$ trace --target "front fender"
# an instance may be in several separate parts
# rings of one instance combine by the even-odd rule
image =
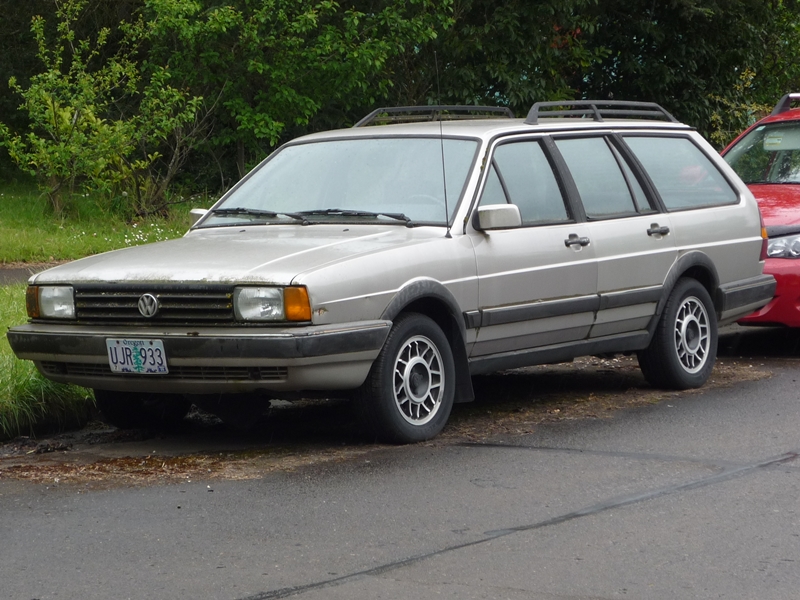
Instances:
[[[474,400],[474,394],[466,349],[466,327],[462,310],[453,294],[440,282],[430,278],[420,278],[408,282],[397,293],[384,310],[381,319],[392,321],[402,312],[408,310],[425,314],[437,322],[449,340],[456,367],[456,377],[455,402],[468,402]]]

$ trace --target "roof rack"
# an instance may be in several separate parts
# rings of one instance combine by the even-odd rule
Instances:
[[[382,107],[373,111],[356,123],[354,127],[395,123],[453,120],[469,120],[491,118],[514,118],[514,113],[506,107],[457,105],[431,105],[427,106],[416,106]]]
[[[790,93],[784,95],[779,101],[771,113],[771,116],[777,115],[790,110],[792,106],[792,102],[800,100],[800,93]]]
[[[594,121],[603,122],[604,118],[652,118],[677,123],[676,119],[660,105],[651,102],[580,100],[564,100],[566,101],[537,102],[531,108],[525,121],[526,124],[536,125],[541,117],[592,117]]]

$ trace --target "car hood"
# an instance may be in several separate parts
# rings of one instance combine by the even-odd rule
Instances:
[[[785,225],[800,225],[800,184],[750,184],[749,188],[757,200],[765,226],[769,227]]]
[[[243,226],[193,230],[182,238],[104,253],[53,268],[32,277],[28,282],[37,284],[56,283],[126,282],[171,283],[179,282],[210,283],[256,282],[288,285],[299,275],[360,255],[377,253],[402,245],[414,244],[441,238],[444,231],[440,228],[408,228],[398,225],[304,225]]]

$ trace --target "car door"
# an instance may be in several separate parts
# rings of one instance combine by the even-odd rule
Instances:
[[[587,229],[597,259],[600,306],[589,334],[590,339],[644,331],[655,313],[657,302],[662,296],[665,277],[678,256],[668,214],[658,212],[656,202],[648,196],[624,154],[627,149],[609,134],[554,138],[555,145],[568,167],[586,217]]]
[[[597,269],[593,247],[587,237],[588,227],[577,221],[567,203],[564,184],[555,171],[543,140],[530,138],[497,144],[488,166],[488,172],[478,206],[512,203],[519,208],[522,224],[515,228],[470,233],[475,249],[479,287],[479,309],[473,317],[479,328],[471,358],[581,340],[588,336],[598,304],[596,291]]]

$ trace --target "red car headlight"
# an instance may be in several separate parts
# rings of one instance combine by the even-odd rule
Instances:
[[[800,235],[793,235],[791,236],[783,236],[769,239],[767,251],[768,258],[800,258]]]

